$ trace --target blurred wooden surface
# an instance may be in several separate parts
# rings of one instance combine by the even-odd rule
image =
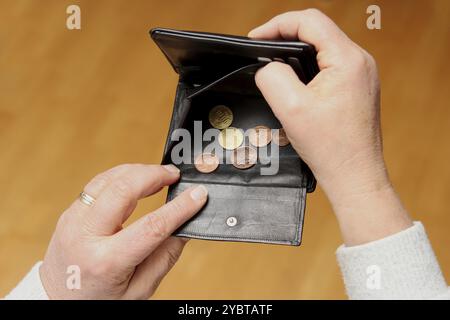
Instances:
[[[281,12],[315,6],[331,16],[351,38],[372,53],[378,61],[382,83],[383,124],[385,152],[392,179],[405,204],[415,218],[424,222],[446,277],[450,280],[450,203],[450,111],[449,104],[450,66],[448,59],[450,52],[450,1],[377,1],[382,10],[382,31],[369,31],[365,26],[366,8],[373,1],[210,1],[206,0],[166,1],[134,1],[0,0],[0,296],[6,294],[43,255],[58,217],[93,175],[117,164],[129,162],[158,163],[160,159],[168,127],[177,77],[159,50],[149,39],[148,30],[156,26],[244,35],[252,28]],[[193,241],[188,244],[181,260],[161,285],[154,298],[307,298],[314,299],[346,298],[334,254],[341,242],[336,222],[324,194],[319,190],[308,198],[303,245],[299,248],[264,245]],[[70,31],[65,28],[66,8],[70,4],[80,4],[82,12],[82,31]],[[141,203],[133,219],[162,204],[165,196],[161,193]]]

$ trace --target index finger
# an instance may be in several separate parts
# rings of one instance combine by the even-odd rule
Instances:
[[[275,17],[266,23],[256,28],[249,32],[248,36],[252,38],[263,39],[273,39],[300,40],[312,44],[316,49],[323,59],[319,59],[319,66],[322,69],[336,62],[338,57],[344,55],[344,49],[348,47],[352,42],[338,26],[328,17],[317,9],[308,9],[301,11],[294,11],[281,14]]]

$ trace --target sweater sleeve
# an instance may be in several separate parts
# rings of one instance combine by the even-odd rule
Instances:
[[[357,246],[348,247],[341,245],[336,252],[349,299],[450,299],[450,293],[430,243],[423,226],[420,222],[415,222],[413,226],[398,233],[376,241]]]
[[[43,286],[40,278],[39,271],[42,262],[38,262],[31,270],[22,280],[5,298],[5,300],[47,300],[49,299]]]

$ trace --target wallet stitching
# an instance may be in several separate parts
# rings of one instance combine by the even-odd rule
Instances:
[[[274,238],[267,238],[265,239],[261,238],[257,238],[250,236],[222,236],[214,234],[203,233],[187,232],[181,232],[183,233],[178,233],[175,235],[182,236],[194,236],[207,238],[216,239],[230,240],[231,239],[248,240],[263,241],[268,242],[289,243],[296,243],[299,241],[293,241],[288,239]]]
[[[178,182],[180,183],[201,184],[208,184],[225,185],[243,187],[241,186],[249,187],[247,186],[254,187],[275,187],[273,188],[279,187],[292,189],[293,188],[297,189],[298,188],[306,188],[303,186],[304,180],[304,175],[302,175],[302,179],[301,186],[293,185],[289,185],[273,183],[268,186],[267,183],[263,184],[264,183],[256,183],[252,182],[251,184],[247,183],[232,183],[216,181],[197,180],[191,179],[183,179],[183,178]]]
[[[299,201],[293,200],[284,200],[280,199],[272,200],[266,200],[268,199],[264,197],[260,198],[247,197],[243,198],[231,197],[222,197],[214,196],[214,199],[229,200],[265,200],[269,201],[286,202],[293,202],[297,203]],[[183,191],[177,192],[176,191],[172,198],[172,199],[176,196],[180,195],[184,190]],[[253,188],[253,185],[252,186]]]
[[[296,205],[296,210],[298,214],[298,220],[296,225],[296,229],[294,241],[296,242],[300,241],[300,230],[302,226],[301,220],[302,216],[302,214],[300,206],[304,200],[303,193],[302,191],[301,193],[301,189],[298,189],[297,193],[298,192],[300,197],[300,201],[297,201],[295,205]]]
[[[298,189],[297,193],[298,192],[300,197],[300,201],[297,201],[295,205],[296,205],[297,208],[296,208],[298,215],[298,219],[296,229],[295,237],[294,241],[300,241],[300,232],[302,227],[302,211],[300,206],[305,200],[304,193],[300,191],[302,190],[300,189]],[[305,176],[304,174],[302,177],[302,185],[304,184]]]

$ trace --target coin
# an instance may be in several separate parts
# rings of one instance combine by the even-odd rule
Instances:
[[[257,160],[257,151],[255,148],[247,146],[243,146],[236,149],[235,149],[231,155],[231,161],[233,165],[234,166],[239,169],[247,169],[251,167],[256,164]]]
[[[249,136],[249,140],[252,145],[256,147],[263,147],[270,143],[270,142],[272,138],[271,133],[271,129],[265,126],[261,125],[260,125],[250,129]]]
[[[217,156],[213,154],[209,153],[202,153],[197,156],[194,161],[194,164],[196,168],[199,172],[206,173],[210,173],[217,169],[219,165],[219,160]]]
[[[285,146],[291,143],[290,142],[288,139],[284,129],[282,128],[275,130],[272,134],[272,141],[278,145],[281,146]]]
[[[229,127],[225,129],[224,129],[219,133],[218,140],[219,144],[225,149],[231,150],[235,149],[241,145],[244,139],[244,138],[243,134],[241,130],[233,127]]]
[[[232,112],[229,108],[224,105],[218,105],[216,106],[210,110],[209,115],[209,121],[214,128],[220,129],[224,129],[228,127],[232,124],[233,118],[233,114]]]

